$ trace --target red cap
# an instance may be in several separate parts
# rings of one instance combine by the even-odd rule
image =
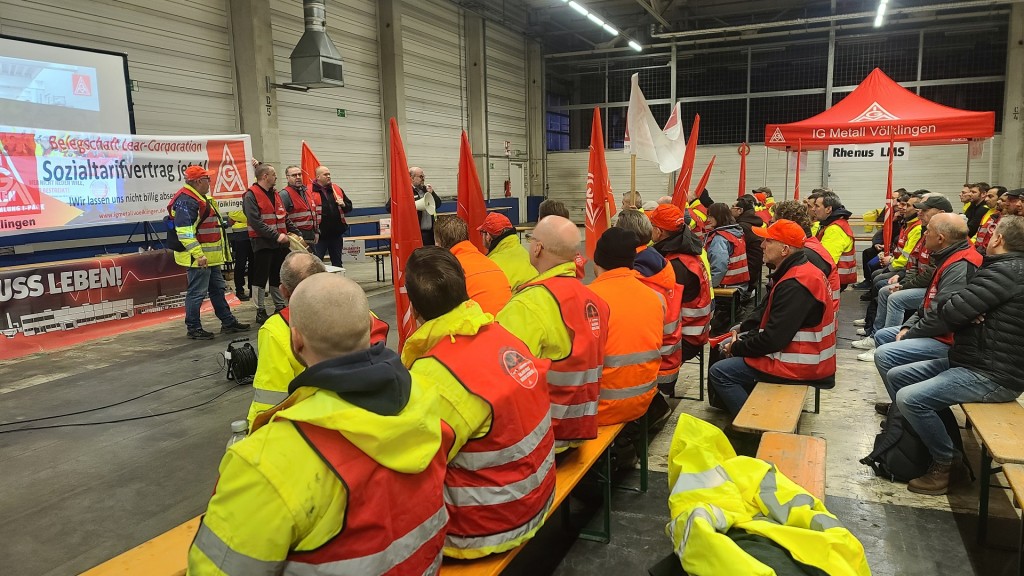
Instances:
[[[510,220],[502,214],[497,212],[492,212],[487,214],[482,225],[477,228],[478,231],[485,232],[493,236],[497,236],[509,229],[514,228]]]
[[[675,231],[679,229],[685,221],[684,215],[680,209],[676,206],[671,204],[661,204],[647,214],[652,224],[656,227],[664,230]]]
[[[765,193],[757,192],[753,194],[756,199],[763,204],[764,203],[766,202],[767,197]]]
[[[205,170],[202,166],[194,165],[186,168],[185,173],[184,171],[186,181],[194,181],[204,177],[208,177],[212,178],[217,172],[213,170]]]
[[[783,219],[775,222],[766,228],[752,228],[753,233],[763,238],[767,238],[775,240],[795,248],[802,248],[805,242],[806,236],[802,227],[794,221]]]

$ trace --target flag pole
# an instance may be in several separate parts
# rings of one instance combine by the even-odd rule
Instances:
[[[635,208],[636,206],[636,155],[631,153],[631,173],[630,196],[630,202]]]

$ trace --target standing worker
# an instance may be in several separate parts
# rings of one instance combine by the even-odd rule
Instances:
[[[226,244],[222,232],[222,223],[216,202],[209,193],[211,176],[216,172],[204,169],[200,166],[189,166],[185,171],[185,184],[172,198],[167,206],[168,214],[173,221],[175,234],[182,249],[173,251],[176,264],[187,268],[188,287],[185,303],[185,321],[188,339],[208,340],[214,338],[214,334],[202,328],[200,314],[202,303],[208,294],[216,315],[222,324],[222,333],[233,333],[248,330],[249,325],[238,322],[227,303],[225,297],[226,286],[220,267],[225,261]]]
[[[315,171],[316,177],[312,185],[314,201],[316,202],[316,216],[320,234],[318,243],[314,246],[314,252],[322,259],[329,253],[332,266],[342,267],[343,236],[349,229],[345,215],[353,210],[353,203],[341,187],[333,183],[330,171],[326,166],[320,166]]]
[[[280,197],[286,213],[286,225],[288,232],[300,236],[310,246],[314,246],[319,240],[319,217],[320,205],[302,182],[302,171],[299,166],[291,165],[286,168],[286,176],[288,185],[280,191]]]
[[[228,213],[228,224],[230,228],[228,235],[230,245],[234,261],[233,276],[236,297],[241,301],[248,301],[251,297],[251,285],[249,294],[245,292],[246,280],[249,274],[252,260],[252,248],[248,236],[248,224],[243,210],[239,209]]]
[[[268,284],[276,312],[285,307],[285,300],[280,291],[280,267],[289,251],[289,241],[286,228],[286,214],[274,186],[277,179],[276,170],[268,164],[261,164],[255,169],[257,182],[250,187],[243,197],[243,210],[248,221],[248,232],[253,248],[253,265],[251,275],[251,284],[255,293],[257,310],[256,322],[261,324],[268,319],[269,315],[265,309],[265,292]]]

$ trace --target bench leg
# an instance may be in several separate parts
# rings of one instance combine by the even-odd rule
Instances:
[[[648,490],[648,452],[649,442],[648,419],[646,412],[640,421],[643,428],[642,435],[642,446],[640,454],[641,473],[640,486],[641,492],[646,493]]]
[[[1018,554],[1018,573],[1020,576],[1024,576],[1024,517],[1022,517],[1021,527],[1020,532]]]
[[[607,543],[610,541],[611,522],[610,517],[610,509],[612,492],[611,447],[609,446],[605,451],[602,457],[603,461],[601,479],[603,491],[603,507],[602,512],[603,530],[599,531],[595,531],[584,529],[580,531],[579,538],[585,540]],[[568,510],[568,505],[564,507]]]
[[[705,356],[704,349],[702,346],[698,354],[699,362],[699,381],[700,385],[699,394],[699,401],[704,402],[705,384]]]
[[[990,487],[989,485],[992,473],[992,460],[986,446],[982,443],[981,450],[980,477],[979,500],[979,507],[977,537],[978,544],[984,544],[987,537],[987,529]]]
[[[820,388],[815,387],[814,398],[814,413],[819,415],[820,411]]]

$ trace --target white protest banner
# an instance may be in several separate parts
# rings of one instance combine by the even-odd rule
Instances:
[[[190,136],[158,136],[82,133],[0,126],[0,236],[53,229],[161,220],[166,213],[166,204],[184,184],[184,171],[190,165],[200,165],[216,171],[210,189],[223,213],[239,208],[242,196],[253,179],[250,136],[246,135]]]
[[[888,161],[889,148],[890,144],[887,142],[874,144],[858,144],[832,145],[828,146],[828,162],[853,162]],[[910,143],[898,142],[893,144],[893,155],[894,161],[903,161],[909,158]]]
[[[365,262],[365,242],[345,239],[343,242],[343,257],[349,257],[356,262]]]

